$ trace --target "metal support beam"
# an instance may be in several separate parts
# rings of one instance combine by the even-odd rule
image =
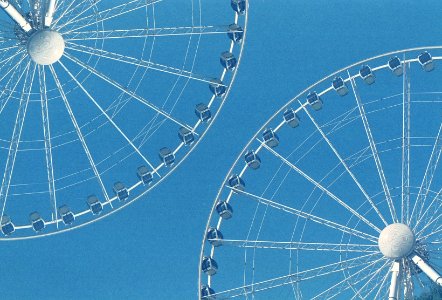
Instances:
[[[28,32],[32,30],[32,26],[30,24],[18,11],[12,4],[10,4],[8,0],[0,0],[0,7],[4,10],[6,14],[8,14],[11,19],[15,22],[26,32]]]

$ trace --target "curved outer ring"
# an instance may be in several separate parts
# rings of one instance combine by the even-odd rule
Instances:
[[[204,255],[204,251],[206,240],[206,235],[211,223],[218,200],[219,199],[224,188],[224,183],[227,182],[238,163],[243,157],[244,153],[248,150],[253,142],[255,142],[260,133],[277,117],[281,115],[285,109],[286,109],[301,97],[310,91],[316,86],[331,79],[337,75],[345,71],[370,61],[385,57],[403,53],[436,49],[442,49],[442,46],[430,46],[426,47],[419,47],[393,51],[378,55],[370,58],[364,59],[340,69],[324,77],[300,92],[296,96],[291,99],[271,116],[253,136],[241,151],[229,170],[217,194],[213,205],[209,215],[203,235],[200,252],[200,257],[198,267],[198,291],[199,299],[201,299],[202,273],[201,266]],[[372,68],[372,70],[376,70],[388,68],[388,64]],[[217,228],[219,229],[223,219],[219,217]],[[418,60],[415,58],[413,59],[407,59],[406,62],[414,62]],[[433,57],[433,60],[442,60],[442,57]],[[214,248],[212,245],[211,250],[211,256],[213,256]],[[320,94],[331,89],[331,87],[323,91],[317,93]],[[247,165],[242,168],[241,175],[247,167]],[[359,73],[358,75],[352,75],[351,78],[359,77]],[[210,284],[210,278],[209,280],[209,286]]]
[[[62,233],[86,226],[107,217],[131,204],[146,194],[160,183],[172,173],[187,157],[204,137],[217,118],[225,102],[229,95],[242,59],[244,45],[246,38],[248,19],[248,0],[246,0],[246,6],[247,8],[245,12],[244,19],[243,37],[240,46],[237,64],[224,96],[220,100],[220,104],[217,110],[208,124],[205,130],[193,144],[189,146],[189,149],[182,158],[173,165],[167,173],[158,180],[152,184],[144,191],[134,198],[129,200],[124,204],[116,208],[105,214],[103,214],[88,221],[72,227],[67,227],[61,230],[45,233],[19,237],[0,237],[0,241],[10,241],[25,240],[50,236]],[[27,229],[32,230],[32,225],[27,225],[23,226],[15,226],[18,230]],[[83,211],[75,214],[75,217],[90,213],[89,208]],[[128,192],[142,184],[138,181],[137,183],[127,188]],[[46,224],[62,223],[61,217],[59,219],[48,222]],[[105,204],[107,204],[116,200],[118,196],[114,196]],[[230,52],[234,48],[235,42],[231,40],[230,47]],[[222,80],[226,74],[226,70],[224,68],[220,79]],[[239,14],[235,12],[235,22],[238,22]],[[174,152],[183,146],[182,142],[178,147],[175,148]],[[216,96],[212,96],[210,103],[212,103]],[[202,123],[198,122],[195,128]]]

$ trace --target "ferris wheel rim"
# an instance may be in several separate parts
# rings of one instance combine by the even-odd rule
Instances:
[[[226,174],[218,191],[210,211],[203,235],[200,251],[200,255],[198,265],[198,291],[199,299],[203,299],[202,294],[202,287],[206,286],[210,287],[212,276],[208,276],[208,281],[207,285],[201,281],[203,273],[201,266],[205,257],[212,258],[216,247],[210,245],[210,254],[205,255],[205,247],[208,243],[207,238],[207,233],[210,228],[219,229],[224,220],[220,216],[216,216],[216,207],[220,200],[220,196],[224,190],[229,189],[226,185],[229,179],[234,173],[234,169],[239,166],[244,158],[245,153],[254,147],[250,146],[257,141],[262,144],[252,152],[257,153],[263,148],[270,148],[257,138],[265,129],[270,128],[269,126],[277,117],[281,117],[282,113],[297,101],[300,107],[292,110],[296,113],[309,105],[307,101],[301,103],[301,97],[306,96],[309,92],[313,91],[315,87],[327,81],[331,82],[333,78],[353,68],[381,58],[392,57],[396,55],[429,50],[441,50],[442,46],[422,46],[392,51],[384,53],[358,61],[331,73],[310,85],[288,101],[273,113],[256,132],[249,140],[239,153]],[[401,65],[410,64],[414,62],[419,62],[418,58],[408,58],[401,61]],[[370,70],[374,71],[390,68],[386,62],[384,65],[377,65]],[[245,163],[238,173],[238,176],[242,176],[247,170],[247,164]],[[319,96],[327,93],[333,90],[332,86],[317,93]],[[349,78],[344,80],[347,82],[362,75],[359,74],[351,75],[349,72]],[[442,56],[432,56],[433,61],[442,61]],[[230,189],[228,200],[235,191],[234,189]],[[216,226],[210,225],[217,219]],[[275,131],[276,133],[280,126],[276,126]],[[282,126],[284,121],[278,123]],[[241,289],[248,290],[245,286]],[[429,192],[437,193],[429,190]],[[218,295],[215,292],[214,296]]]
[[[199,144],[215,121],[218,117],[230,93],[237,75],[237,72],[241,64],[248,25],[248,1],[246,1],[247,9],[245,9],[244,14],[234,11],[234,24],[238,23],[239,18],[243,16],[243,25],[241,23],[243,35],[240,43],[231,40],[228,48],[231,53],[235,46],[238,45],[237,65],[232,72],[225,92],[219,102],[214,112],[210,121],[204,127],[203,131],[193,143],[187,147],[187,149],[183,156],[176,160],[174,164],[168,168],[168,172],[156,180],[140,193],[130,198],[119,206],[108,211],[104,212],[90,220],[61,228],[54,231],[29,234],[22,236],[12,236],[0,237],[0,241],[7,241],[26,240],[36,238],[45,237],[73,230],[91,224],[108,216],[128,206],[141,198],[157,186],[175,170],[190,154]],[[60,216],[58,219],[44,222],[46,225],[63,224],[63,220]],[[14,229],[21,230],[32,230],[32,224],[26,225],[17,225]],[[75,213],[74,217],[90,214],[91,209],[86,209]],[[141,181],[139,181],[128,187],[128,191],[142,185]],[[102,203],[106,205],[118,199],[117,196],[110,197],[109,201]],[[227,73],[227,69],[223,69],[220,79],[221,81]],[[193,129],[195,130],[203,123],[198,121]],[[210,103],[214,101],[216,97],[214,94],[211,98]],[[184,144],[181,144],[176,150],[183,148]],[[162,167],[165,163],[160,163],[158,167]],[[55,91],[59,90],[56,87],[52,87]],[[97,61],[101,59],[99,56]],[[85,70],[81,69],[80,72]]]

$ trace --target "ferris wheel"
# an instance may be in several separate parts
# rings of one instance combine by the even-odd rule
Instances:
[[[202,244],[199,269],[199,299],[226,299],[230,298],[255,299],[412,299],[427,289],[442,285],[442,234],[441,205],[442,181],[440,161],[442,150],[442,89],[437,61],[442,60],[442,46],[403,50],[384,54],[356,63],[327,76],[304,90],[276,112],[252,138],[235,161],[220,189],[210,213]]]
[[[0,169],[4,171],[1,179],[0,195],[2,239],[24,239],[44,236],[65,231],[91,223],[125,207],[162,181],[181,163],[202,139],[221,109],[234,81],[241,58],[247,27],[247,0],[233,0],[228,2],[147,0],[115,1],[89,0],[68,1],[44,0],[0,0],[1,13],[0,48]]]

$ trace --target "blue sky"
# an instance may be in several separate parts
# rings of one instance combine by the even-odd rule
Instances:
[[[292,97],[312,83],[332,72],[356,61],[389,51],[427,45],[438,45],[442,35],[437,29],[440,22],[437,13],[442,5],[437,1],[352,1],[274,1],[254,0],[250,2],[248,32],[243,61],[232,91],[220,115],[203,141],[173,174],[140,200],[123,210],[90,226],[55,236],[28,241],[2,242],[3,263],[1,276],[2,294],[5,299],[117,299],[196,299],[199,252],[207,218],[217,192],[229,168],[245,144],[269,117]]]

